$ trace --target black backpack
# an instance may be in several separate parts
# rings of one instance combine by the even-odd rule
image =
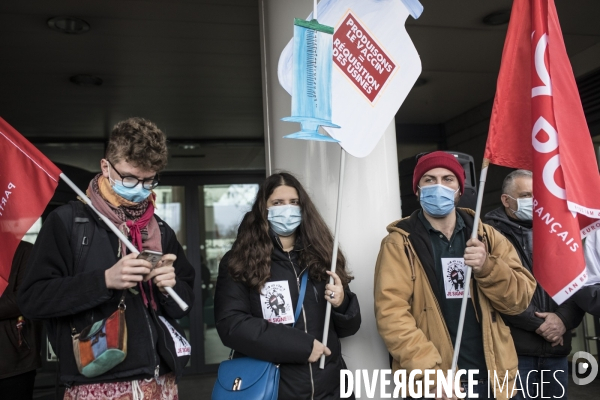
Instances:
[[[90,248],[95,232],[99,229],[98,222],[100,219],[90,207],[80,201],[71,201],[69,203],[72,209],[72,221],[69,217],[66,212],[57,212],[66,227],[71,227],[70,234],[71,247],[73,251],[74,259],[72,275],[74,274],[85,265],[85,261]],[[171,335],[167,332],[167,326],[160,320],[156,312],[150,312],[157,325],[163,328],[156,331],[162,339],[158,341],[159,353],[172,353],[170,344],[174,340]],[[172,361],[169,357],[164,359],[167,364],[172,371],[178,374],[177,379],[185,367],[190,357],[189,355],[180,357],[172,354]],[[159,217],[155,215],[160,230],[162,247],[167,249],[167,233],[166,224]],[[185,333],[175,320],[169,317],[164,316],[169,324],[178,332],[180,336],[185,338]]]
[[[71,227],[70,234],[71,247],[74,255],[73,266],[74,268],[73,273],[79,269],[82,264],[84,266],[90,244],[98,227],[98,217],[90,207],[80,201],[72,201],[68,203],[72,209],[73,220],[68,220],[66,213],[58,213],[66,227]],[[165,223],[159,218],[155,216],[157,220],[160,230],[162,247],[166,248],[167,244]]]

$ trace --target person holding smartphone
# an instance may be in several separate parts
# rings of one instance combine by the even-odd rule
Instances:
[[[117,124],[111,133],[105,156],[100,162],[101,171],[89,184],[87,194],[95,207],[125,234],[140,252],[163,253],[155,267],[136,253],[128,254],[127,248],[88,206],[78,201],[60,207],[49,215],[42,227],[28,263],[29,273],[20,289],[19,302],[25,317],[45,320],[52,347],[59,356],[59,378],[67,387],[64,399],[139,398],[139,393],[153,393],[151,399],[177,399],[176,379],[182,375],[185,364],[183,357],[189,357],[189,345],[181,352],[176,343],[185,336],[175,320],[184,317],[190,310],[183,311],[164,289],[170,287],[189,305],[193,304],[194,269],[187,260],[173,230],[154,213],[155,196],[152,190],[159,184],[158,173],[166,167],[167,151],[165,135],[153,122],[140,118],[131,118]],[[115,313],[123,293],[127,328],[127,354],[124,360],[103,374],[90,378],[79,372],[74,354],[71,335]]]

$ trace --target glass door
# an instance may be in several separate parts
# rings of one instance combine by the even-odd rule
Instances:
[[[216,372],[219,363],[227,358],[230,350],[222,344],[216,329],[214,313],[214,295],[220,261],[226,252],[230,250],[237,235],[238,227],[245,213],[249,211],[255,199],[259,184],[264,179],[264,175],[246,175],[171,175],[161,176],[161,183],[156,189],[156,213],[173,228],[189,262],[194,266],[196,273],[194,286],[195,300],[189,315],[178,322],[184,327],[189,342],[192,346],[192,357],[186,369],[187,374],[210,372]]]
[[[200,246],[202,263],[204,340],[205,365],[217,364],[228,357],[230,350],[223,345],[216,330],[214,315],[214,292],[221,259],[231,248],[236,238],[238,228],[244,216],[251,208],[258,190],[258,184],[226,184],[224,185],[206,185],[198,187],[198,195],[201,200],[200,207],[200,214],[204,219],[204,230],[201,234]]]
[[[178,240],[187,256],[187,242],[186,225],[187,219],[185,213],[185,186],[169,186],[161,185],[154,189],[156,196],[156,204],[155,213],[173,229]],[[184,330],[188,342],[191,342],[190,319],[189,315],[177,321]],[[191,366],[192,361],[191,357],[187,367]]]

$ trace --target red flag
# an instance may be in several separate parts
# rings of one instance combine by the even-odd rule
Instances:
[[[61,171],[36,148],[5,121],[0,117],[0,242],[2,246],[0,253],[0,296],[7,287],[13,257],[17,247],[23,236],[41,215],[53,195],[56,188]]]
[[[484,158],[495,164],[516,168],[533,170],[534,214],[533,226],[534,242],[534,273],[537,280],[558,304],[562,303],[587,281],[581,238],[580,221],[600,218],[600,178],[595,154],[574,77],[566,51],[555,6],[553,0],[515,0],[508,29]]]

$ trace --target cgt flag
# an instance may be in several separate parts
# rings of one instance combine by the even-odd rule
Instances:
[[[15,250],[23,236],[41,215],[53,195],[56,188],[61,171],[36,148],[4,120],[0,117],[0,242],[2,246],[0,253],[0,296],[8,286],[8,279]]]
[[[534,275],[541,285],[557,303],[561,304],[587,281],[580,234],[580,221],[600,218],[600,177],[591,139],[571,67],[567,56],[555,6],[553,0],[514,0],[503,56],[484,157],[494,164],[533,170],[534,212],[533,216],[534,252]]]

